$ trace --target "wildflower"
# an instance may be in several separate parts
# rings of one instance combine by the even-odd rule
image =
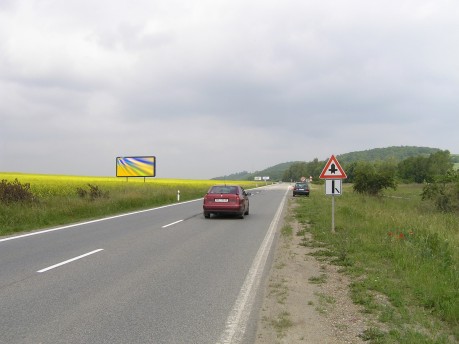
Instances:
[[[405,237],[403,233],[399,233],[399,239],[404,239],[404,237]]]

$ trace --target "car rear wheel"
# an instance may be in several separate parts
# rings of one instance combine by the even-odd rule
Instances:
[[[204,216],[206,219],[210,218],[210,213],[208,212],[204,212]]]

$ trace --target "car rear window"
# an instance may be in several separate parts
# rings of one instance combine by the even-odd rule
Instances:
[[[308,186],[308,184],[306,183],[297,183],[296,186],[298,188],[307,188]]]
[[[235,186],[213,186],[209,192],[209,193],[216,194],[238,194],[238,188]]]

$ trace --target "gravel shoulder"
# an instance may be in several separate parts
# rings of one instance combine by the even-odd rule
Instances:
[[[318,344],[351,343],[365,343],[359,336],[371,325],[371,320],[364,315],[361,308],[353,303],[349,295],[349,278],[338,271],[339,267],[318,260],[309,254],[318,249],[305,246],[303,242],[304,235],[297,236],[297,232],[303,229],[289,214],[295,205],[295,200],[291,197],[288,202],[283,225],[280,229],[279,238],[275,249],[273,262],[264,293],[264,297],[260,312],[255,344],[304,343]],[[292,228],[290,233],[284,228]]]

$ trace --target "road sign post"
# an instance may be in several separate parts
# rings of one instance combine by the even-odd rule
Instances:
[[[332,195],[332,226],[331,230],[334,234],[335,230],[335,196],[341,195],[342,191],[342,180],[347,178],[346,174],[335,157],[336,156],[332,155],[325,166],[320,176],[321,179],[325,179],[325,189],[326,195]]]
[[[334,217],[335,211],[335,199],[333,194],[332,196],[332,225],[331,229],[332,233],[335,233],[335,215]]]

